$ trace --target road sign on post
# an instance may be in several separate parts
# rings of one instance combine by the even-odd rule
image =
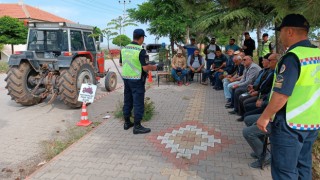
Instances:
[[[82,84],[81,87],[79,94],[78,101],[88,103],[93,103],[94,100],[97,87],[96,85],[90,84]]]

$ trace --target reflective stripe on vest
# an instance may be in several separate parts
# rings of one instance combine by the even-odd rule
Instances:
[[[270,49],[269,46],[271,42],[269,41],[268,41],[263,44],[262,42],[259,54],[260,57],[264,57],[266,54],[270,53]]]
[[[130,44],[121,50],[123,73],[122,75],[124,79],[140,79],[141,77],[142,72],[142,68],[141,64],[139,60],[139,56],[141,49],[142,51],[142,46],[133,44]]]
[[[299,78],[296,83],[291,96],[288,99],[286,106],[286,121],[289,127],[293,129],[304,130],[316,130],[320,128],[320,113],[319,109],[320,105],[320,49],[316,48],[308,47],[296,47],[288,52],[293,53],[297,56],[300,61],[300,74]],[[274,85],[276,76],[276,74],[274,80],[273,86]],[[278,69],[274,72],[278,73]]]

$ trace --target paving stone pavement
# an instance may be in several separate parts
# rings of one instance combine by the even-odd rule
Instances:
[[[123,130],[123,122],[117,119],[111,118],[106,121],[96,129],[30,176],[29,179],[90,179],[94,180],[101,179],[178,179],[189,179],[238,180],[271,179],[269,166],[263,170],[249,168],[248,163],[255,161],[250,157],[251,149],[242,136],[242,131],[244,124],[236,121],[236,116],[228,114],[224,106],[225,102],[222,91],[215,91],[209,86],[204,86],[194,82],[189,86],[178,87],[172,84],[163,84],[158,87],[155,85],[147,91],[146,96],[151,98],[155,102],[156,112],[151,121],[142,123],[153,130],[150,134],[142,135],[133,135],[132,129],[127,131]]]
[[[72,109],[67,107],[63,102],[58,100],[59,97],[54,101],[52,105],[47,104],[50,98],[48,98],[42,103],[32,106],[22,106],[13,101],[12,101],[5,88],[6,84],[4,80],[7,74],[0,73],[0,101],[2,102],[0,105],[0,160],[0,179],[3,180],[7,179],[11,180],[17,177],[25,177],[25,175],[33,171],[35,166],[44,161],[44,141],[61,138],[67,133],[66,130],[74,126],[80,119],[81,109]],[[90,118],[94,119],[94,121],[102,121],[102,115],[108,114],[113,110],[115,102],[119,99],[115,97],[123,91],[117,91],[109,93],[105,90],[103,78],[100,82],[98,85],[95,103],[88,106],[88,110],[90,111]],[[116,70],[112,62],[110,61],[106,61],[106,68],[110,68],[114,71]],[[108,107],[107,102],[101,102],[98,98],[104,98],[104,101],[110,102],[109,107],[111,108],[98,109],[95,107]],[[120,89],[123,83],[118,76],[119,81],[117,85]],[[20,173],[20,168],[24,171]]]

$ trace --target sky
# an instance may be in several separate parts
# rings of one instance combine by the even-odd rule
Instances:
[[[111,20],[123,15],[124,11],[124,0],[120,0],[121,4],[120,5],[119,0],[23,0],[24,4],[30,5],[34,7],[38,8],[80,24],[96,26],[104,30],[107,26],[107,23]],[[145,30],[147,36],[145,39],[145,44],[155,43],[155,39],[156,37],[147,32],[148,25],[144,24],[136,23],[139,25],[136,27],[133,26],[125,28],[125,33],[131,40],[133,30],[137,28],[141,28]],[[133,8],[137,8],[139,4],[141,4],[147,0],[132,0],[128,4],[129,0],[126,0],[126,9]],[[0,0],[0,3],[18,3],[20,0]],[[159,43],[165,42],[166,44],[170,43],[168,38],[160,38],[158,42]],[[107,45],[106,39],[104,39],[103,47]]]

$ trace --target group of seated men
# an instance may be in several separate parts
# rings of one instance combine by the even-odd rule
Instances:
[[[254,63],[251,56],[245,56],[241,51],[238,55],[237,52],[233,57],[234,68],[231,74],[225,71],[218,79],[222,79],[224,94],[227,102],[225,107],[233,110],[228,113],[241,116],[236,121],[244,121],[246,126],[243,130],[243,135],[252,149],[251,157],[258,159],[248,166],[255,168],[260,168],[264,165],[270,164],[271,157],[269,152],[264,153],[263,155],[264,139],[267,134],[259,130],[256,123],[261,114],[267,106],[272,87],[274,72],[277,63],[279,59],[279,55],[274,53],[270,53],[264,56],[262,61],[263,69]],[[270,132],[270,127],[268,127],[268,132]],[[215,86],[218,84],[215,81]]]
[[[228,113],[241,116],[236,121],[244,121],[246,126],[243,130],[243,135],[252,149],[251,157],[258,159],[249,165],[254,168],[259,168],[263,165],[270,164],[271,157],[269,152],[263,153],[264,138],[267,134],[259,130],[256,124],[256,122],[266,107],[267,106],[272,86],[275,68],[279,59],[279,55],[274,53],[269,53],[263,57],[263,68],[261,69],[258,65],[253,62],[252,57],[239,55],[234,57],[236,59],[242,61],[244,68],[243,72],[233,77],[227,75],[223,80],[224,94],[227,102],[225,107],[233,110]],[[269,126],[268,132],[270,132],[270,128]]]
[[[274,72],[275,68],[280,56],[274,53],[270,53],[264,56],[262,62],[263,68],[253,62],[252,56],[246,56],[243,52],[237,51],[235,52],[230,48],[225,56],[220,49],[216,49],[214,59],[210,62],[206,62],[207,66],[206,69],[204,68],[205,60],[199,55],[199,51],[197,48],[193,55],[188,57],[187,63],[182,55],[182,51],[178,50],[176,57],[172,61],[172,76],[178,81],[178,85],[182,85],[183,78],[187,76],[186,85],[189,84],[188,80],[192,80],[194,73],[202,73],[202,84],[208,84],[206,79],[209,79],[212,86],[217,90],[223,90],[226,101],[227,101],[225,107],[233,110],[228,113],[232,114],[239,115],[238,121],[244,121],[246,126],[243,130],[243,135],[252,149],[251,157],[258,159],[249,165],[250,167],[257,168],[261,168],[261,166],[269,164],[271,159],[270,153],[267,152],[263,154],[264,139],[267,134],[259,130],[256,125],[256,122],[263,111],[267,106],[272,87]],[[181,72],[178,77],[177,72]],[[268,127],[268,132],[270,132],[270,127]]]
[[[193,54],[188,55],[187,61],[183,55],[183,51],[179,48],[176,55],[172,59],[171,63],[172,69],[171,74],[175,81],[177,81],[180,87],[185,81],[185,85],[189,85],[189,82],[193,80],[195,73],[201,73],[202,77],[202,84],[207,85],[208,78],[213,86],[214,84],[214,89],[218,90],[222,90],[223,88],[222,80],[223,74],[231,74],[236,71],[236,69],[233,61],[234,51],[233,47],[227,48],[227,55],[223,54],[219,46],[215,44],[215,38],[212,38],[210,43],[204,50],[206,57],[201,56],[199,48],[194,48]]]
[[[193,54],[189,56],[187,62],[184,56],[182,54],[182,50],[178,49],[177,53],[172,59],[171,63],[172,69],[171,73],[174,80],[178,82],[178,86],[180,86],[183,84],[184,78],[186,78],[185,83],[185,85],[189,85],[189,81],[193,81],[194,75],[196,73],[205,73],[204,66],[205,66],[205,62],[203,58],[199,53],[200,53],[199,49],[195,49]]]

